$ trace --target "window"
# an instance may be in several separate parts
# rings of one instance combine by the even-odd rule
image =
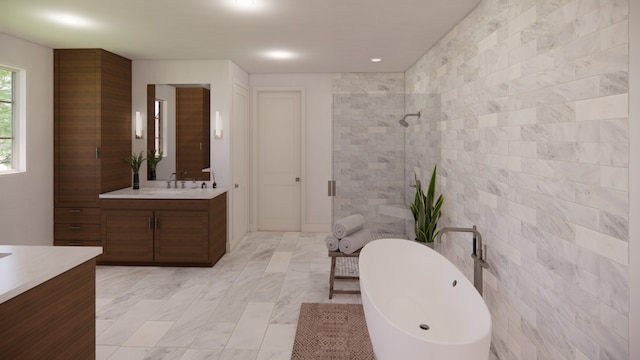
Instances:
[[[18,163],[17,159],[18,153],[18,146],[16,138],[17,132],[17,115],[16,96],[17,72],[7,68],[0,67],[0,173],[18,169]]]

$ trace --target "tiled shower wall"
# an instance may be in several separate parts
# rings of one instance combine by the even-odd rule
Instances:
[[[436,123],[427,125],[440,136],[439,182],[445,197],[443,226],[477,226],[485,241],[490,269],[485,271],[483,294],[493,316],[492,350],[499,359],[547,359],[562,360],[629,359],[628,225],[629,221],[628,184],[629,139],[628,134],[628,0],[485,0],[406,72],[407,110],[439,107],[430,100],[440,101],[440,112],[429,116]],[[470,236],[458,235],[445,238],[442,251],[471,277]],[[424,176],[430,172],[432,164],[418,160],[426,152],[416,139],[406,155]],[[414,99],[429,94],[421,105]]]
[[[405,99],[404,92],[405,88],[404,73],[344,73],[333,75],[332,85],[333,97],[333,171],[337,194],[333,201],[333,222],[349,215],[362,213],[373,231],[404,233],[404,220],[380,214],[380,206],[386,204],[404,204],[404,128],[397,122],[404,115]]]

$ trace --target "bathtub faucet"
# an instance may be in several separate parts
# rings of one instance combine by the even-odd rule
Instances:
[[[482,237],[475,225],[471,228],[445,227],[439,231],[436,240],[437,243],[441,243],[441,238],[444,233],[451,232],[468,232],[473,233],[474,238],[473,245],[473,250],[471,256],[474,261],[474,285],[481,296],[483,293],[483,273],[482,269],[490,267],[483,257],[483,255],[485,248],[482,243]]]

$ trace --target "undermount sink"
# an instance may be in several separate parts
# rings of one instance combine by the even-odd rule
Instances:
[[[0,253],[0,258],[1,258],[11,255],[11,253]]]

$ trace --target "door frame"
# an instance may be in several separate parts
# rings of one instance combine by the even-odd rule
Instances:
[[[253,87],[251,93],[251,125],[249,131],[251,140],[250,151],[251,157],[250,161],[251,196],[249,227],[251,231],[257,231],[258,223],[258,203],[259,199],[258,192],[259,176],[258,161],[259,157],[258,150],[258,103],[258,97],[260,93],[279,92],[300,92],[300,108],[301,112],[300,117],[300,178],[300,207],[301,211],[300,222],[300,228],[302,232],[305,228],[306,220],[306,150],[306,95],[304,87]]]
[[[245,206],[247,221],[247,233],[251,230],[250,223],[251,210],[250,206],[251,182],[251,145],[250,141],[251,137],[251,94],[249,86],[234,79],[232,86],[231,121],[231,141],[233,141],[233,134],[235,125],[237,120],[234,105],[236,100],[235,95],[235,87],[237,86],[246,90],[247,97],[246,102],[246,122],[245,127],[246,135],[245,139],[246,155],[245,171],[246,175],[246,193]],[[230,200],[231,206],[231,217],[228,246],[228,251],[232,251],[241,239],[235,239],[235,219],[234,212],[235,200],[233,194]],[[231,184],[229,190],[230,194],[234,192],[233,187],[236,180],[234,177],[237,166],[234,162],[234,144],[232,143],[230,147]]]

